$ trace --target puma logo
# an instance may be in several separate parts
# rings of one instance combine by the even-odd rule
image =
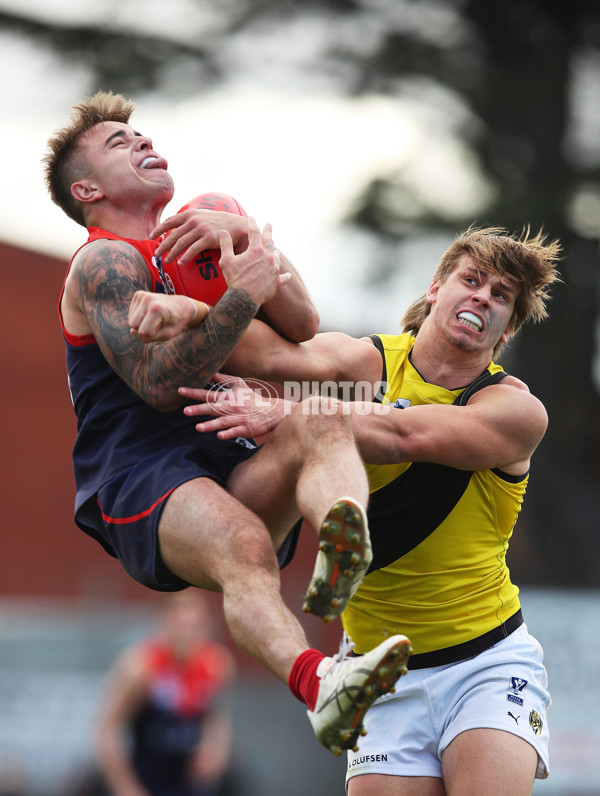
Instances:
[[[513,715],[509,710],[507,713],[507,715],[514,719],[516,724],[518,725],[518,719],[521,717],[519,716],[517,717]]]

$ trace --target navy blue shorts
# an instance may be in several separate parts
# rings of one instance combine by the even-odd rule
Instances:
[[[178,591],[191,585],[171,573],[162,563],[158,554],[158,525],[167,498],[181,484],[199,477],[207,477],[224,487],[233,469],[260,449],[249,442],[243,443],[205,438],[201,444],[186,444],[154,454],[121,471],[76,511],[75,521],[80,528],[99,542],[109,554],[119,559],[124,568],[135,580],[148,587],[160,591]],[[292,560],[297,544],[299,528],[294,526],[278,553],[279,564],[282,569]]]

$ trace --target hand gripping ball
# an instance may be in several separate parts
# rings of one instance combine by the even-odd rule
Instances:
[[[227,284],[219,264],[221,252],[219,248],[202,250],[196,259],[180,266],[174,261],[163,263],[163,273],[170,279],[177,294],[184,294],[204,302],[211,306],[217,303],[227,288]],[[193,198],[181,207],[178,213],[195,208],[229,212],[237,215],[246,216],[247,214],[238,202],[230,196],[220,193],[206,193]]]

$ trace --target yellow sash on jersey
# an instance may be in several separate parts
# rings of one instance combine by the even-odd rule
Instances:
[[[368,574],[342,616],[344,627],[355,643],[357,653],[367,652],[391,634],[403,633],[410,637],[416,654],[430,652],[469,642],[499,626],[519,610],[518,588],[511,583],[505,558],[509,540],[521,506],[528,479],[527,475],[516,478],[497,470],[487,470],[470,473],[436,465],[402,463],[391,465],[366,465],[371,486],[370,526],[376,569]],[[452,404],[465,388],[450,390],[425,382],[412,365],[408,356],[414,342],[410,335],[380,335],[384,356],[384,380],[390,383],[382,402],[408,407],[396,411],[410,411],[410,406],[429,404]],[[502,367],[491,363],[488,369],[490,373],[502,372]]]

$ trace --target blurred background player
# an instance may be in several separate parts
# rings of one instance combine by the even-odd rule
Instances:
[[[234,676],[234,661],[228,649],[210,637],[210,615],[205,597],[197,590],[189,589],[163,596],[159,610],[160,626],[156,634],[125,649],[116,660],[110,671],[102,701],[97,737],[97,753],[100,769],[111,794],[115,796],[220,796],[225,793],[225,784],[231,756],[232,727],[231,718],[231,692]]]

